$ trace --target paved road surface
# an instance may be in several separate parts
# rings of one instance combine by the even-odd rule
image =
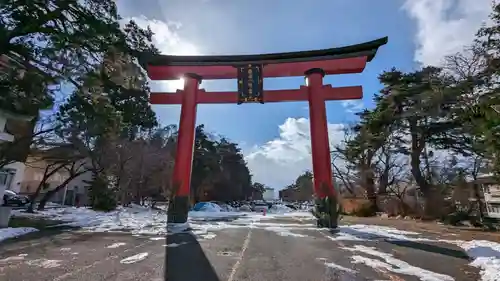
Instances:
[[[186,233],[171,235],[167,238],[126,234],[65,232],[46,237],[27,239],[0,244],[0,280],[18,281],[31,280],[42,281],[46,280],[63,281],[133,280],[164,281],[165,271],[169,281],[320,281],[335,280],[340,281],[363,280],[433,280],[428,278],[441,274],[436,281],[446,281],[449,276],[458,281],[478,281],[478,271],[468,266],[468,259],[459,249],[446,244],[394,241],[373,237],[375,241],[333,241],[334,234],[317,230],[291,218],[278,221],[267,221],[253,228],[236,228],[224,229],[202,237]],[[268,226],[278,222],[282,226]],[[369,252],[372,246],[377,252]]]

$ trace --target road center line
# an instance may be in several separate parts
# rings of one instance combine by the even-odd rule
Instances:
[[[244,256],[244,254],[247,249],[248,248],[251,237],[252,232],[252,228],[250,228],[245,240],[242,248],[237,258],[237,260],[233,266],[230,274],[227,280],[228,281],[233,281],[237,271],[240,266]]]

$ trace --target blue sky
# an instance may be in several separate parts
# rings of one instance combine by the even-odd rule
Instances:
[[[369,1],[361,7],[354,1],[272,1],[264,0],[242,1],[210,0],[212,1],[167,1],[163,4],[149,9],[156,19],[181,23],[182,27],[177,30],[183,39],[197,46],[202,54],[230,54],[279,52],[317,49],[354,44],[389,35],[390,43],[381,49],[376,58],[367,68],[363,74],[329,77],[324,81],[336,86],[351,85],[363,85],[365,96],[363,100],[365,105],[371,105],[371,95],[379,89],[377,76],[380,72],[393,66],[409,69],[413,66],[413,51],[412,37],[414,25],[395,1]],[[308,117],[307,103],[279,103],[281,104],[239,106],[235,105],[200,106],[198,120],[212,130],[225,135],[237,141],[252,145],[264,142],[278,135],[277,125],[282,123],[288,117]],[[352,118],[352,114],[346,113],[340,102],[328,102],[328,120],[332,123],[344,122]],[[303,77],[283,79],[266,79],[265,84],[266,89],[277,89],[296,88],[304,81]],[[215,83],[208,89],[221,90],[234,90],[236,83]],[[384,6],[372,3],[385,2]],[[165,110],[159,109],[160,117]],[[244,123],[245,129],[241,130]]]
[[[472,1],[460,0],[402,0],[382,1],[360,0],[152,0],[145,1],[118,0],[119,10],[124,17],[133,17],[142,25],[150,25],[156,33],[157,44],[163,52],[171,54],[251,54],[319,49],[356,44],[385,36],[389,36],[389,43],[381,48],[375,58],[361,74],[326,77],[325,82],[334,86],[363,85],[365,98],[359,102],[344,103],[332,101],[327,104],[328,120],[333,131],[356,119],[352,110],[373,106],[372,95],[381,88],[376,77],[383,71],[395,67],[405,70],[413,70],[421,64],[435,63],[443,56],[457,50],[469,41],[489,9],[489,0],[475,0],[476,5],[470,6]],[[204,123],[209,131],[227,136],[241,145],[256,179],[277,188],[292,180],[303,170],[310,168],[310,157],[308,158],[308,139],[302,139],[296,135],[303,130],[308,131],[308,109],[305,103],[281,103],[261,105],[201,105],[198,111],[198,123]],[[304,81],[303,77],[264,80],[266,89],[279,89],[298,88]],[[179,106],[154,106],[161,122],[165,124],[178,123]],[[218,81],[205,84],[206,90],[235,90],[237,84],[233,81]],[[330,132],[333,143],[340,141],[338,132]],[[154,84],[152,89],[165,89],[164,85]],[[275,169],[278,176],[269,171]]]

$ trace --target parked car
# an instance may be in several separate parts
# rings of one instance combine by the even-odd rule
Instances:
[[[269,209],[269,204],[264,202],[255,202],[252,207],[252,210],[255,212],[261,212],[266,211],[266,213]]]
[[[3,198],[3,205],[6,206],[15,206],[20,207],[25,205],[29,203],[29,199],[27,196],[19,195],[16,193],[10,190],[5,190]]]

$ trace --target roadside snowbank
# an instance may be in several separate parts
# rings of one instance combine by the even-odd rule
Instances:
[[[166,211],[160,210],[153,210],[149,208],[135,205],[128,207],[119,207],[116,211],[108,212],[100,212],[85,208],[68,207],[49,209],[35,213],[27,213],[21,210],[14,210],[11,216],[18,217],[27,217],[44,218],[65,222],[59,225],[79,227],[87,231],[105,232],[114,231],[129,231],[135,234],[142,234],[159,235],[167,233],[166,225],[167,219],[167,215]],[[189,221],[230,221],[245,217],[249,214],[238,212],[232,212],[216,211],[212,209],[208,211],[193,211],[189,212]]]
[[[436,242],[452,244],[462,248],[473,261],[469,264],[480,269],[481,281],[496,281],[500,280],[500,243],[482,240],[473,240],[469,241],[457,240],[431,239],[430,238],[420,237],[421,233],[399,230],[395,228],[382,226],[357,224],[355,225],[348,225],[339,227],[339,232],[332,236],[328,235],[327,238],[336,241],[341,240],[362,241],[382,239],[391,240],[401,240],[427,242]],[[445,280],[437,278],[432,280]]]
[[[442,240],[445,242],[456,245],[464,249],[469,257],[474,258],[470,265],[476,267],[480,269],[481,281],[496,281],[500,280],[500,243],[490,241],[480,240],[464,241]]]
[[[26,234],[38,231],[39,230],[35,228],[25,227],[21,227],[15,228],[10,227],[6,228],[1,228],[0,231],[0,242],[7,239],[12,238],[18,237]]]

